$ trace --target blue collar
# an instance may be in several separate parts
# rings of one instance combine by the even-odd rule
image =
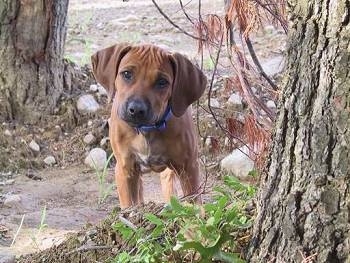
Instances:
[[[140,125],[136,127],[135,128],[135,129],[138,134],[141,132],[161,131],[165,130],[167,121],[169,120],[172,115],[172,113],[170,105],[168,105],[161,119],[153,125]]]

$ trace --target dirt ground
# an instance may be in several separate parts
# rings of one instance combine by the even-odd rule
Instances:
[[[34,176],[28,176],[28,170],[18,174],[11,174],[3,173],[0,180],[0,255],[11,254],[17,256],[44,249],[61,242],[67,233],[76,231],[87,224],[94,224],[106,216],[118,203],[114,188],[102,204],[98,204],[99,192],[99,186],[96,174],[80,163],[83,156],[76,156],[76,162],[70,162],[70,166],[58,161],[57,166],[34,171]],[[151,1],[135,0],[124,1],[118,0],[71,0],[69,9],[68,22],[68,32],[65,57],[81,65],[89,62],[91,54],[98,49],[120,42],[145,43],[153,43],[170,50],[180,52],[194,58],[197,53],[197,47],[195,41],[181,33],[166,21],[158,12]],[[254,39],[258,55],[264,61],[276,56],[284,48],[280,44],[284,38],[280,32],[270,28],[263,34],[257,35]],[[193,30],[191,25],[184,16],[177,1],[167,0],[158,1],[163,9],[176,23],[189,32]],[[159,176],[149,175],[144,177],[146,201],[152,200],[161,203]],[[218,14],[224,13],[223,0],[202,0],[203,14],[210,12]],[[195,17],[197,10],[196,1],[190,1],[186,7],[189,13]],[[5,206],[2,202],[8,195],[19,196],[19,200]],[[93,116],[90,120],[100,122],[102,118],[108,118],[108,112],[101,115]],[[108,170],[107,184],[113,185],[113,169]],[[45,226],[40,229],[40,223],[43,217]],[[42,211],[46,206],[46,216],[42,217]],[[11,247],[11,243],[16,235],[16,240]],[[210,71],[210,64],[204,65]],[[78,133],[73,136],[84,136]]]

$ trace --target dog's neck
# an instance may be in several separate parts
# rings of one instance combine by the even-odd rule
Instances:
[[[161,119],[158,121],[153,125],[140,125],[137,127],[135,127],[135,129],[138,134],[140,133],[145,134],[154,131],[162,131],[166,129],[166,125],[168,120],[171,118],[172,114],[171,108],[170,105],[168,105]]]

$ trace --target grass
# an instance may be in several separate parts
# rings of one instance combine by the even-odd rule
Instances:
[[[31,238],[34,245],[39,249],[39,246],[37,242],[37,238],[40,233],[46,228],[49,226],[45,223],[46,219],[46,207],[45,205],[41,211],[41,216],[40,223],[37,228],[37,230],[35,234],[32,233]]]
[[[113,152],[108,158],[103,167],[102,171],[98,169],[93,160],[93,163],[95,168],[95,172],[98,179],[99,189],[99,194],[98,203],[101,204],[103,203],[110,194],[113,188],[113,185],[108,183],[106,179],[108,174],[108,167],[110,162],[113,157]]]

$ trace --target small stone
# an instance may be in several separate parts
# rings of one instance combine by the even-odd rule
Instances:
[[[103,170],[107,160],[107,155],[105,151],[101,148],[93,148],[89,153],[85,159],[84,163],[94,169],[101,170]]]
[[[210,106],[214,108],[220,108],[220,104],[218,100],[214,98],[211,98],[210,101]]]
[[[40,150],[40,146],[33,140],[29,143],[28,147],[29,145],[29,148],[35,152],[39,152]]]
[[[228,103],[232,105],[233,106],[242,108],[241,107],[243,106],[242,101],[242,97],[240,95],[233,93],[228,100]]]
[[[100,144],[101,147],[106,145],[109,139],[109,137],[103,137],[105,138],[101,139]]]
[[[79,112],[79,113],[83,114],[88,113],[92,113],[97,111],[100,107],[98,103],[96,102],[95,97],[90,94],[80,96],[77,102],[77,108]]]
[[[15,195],[9,195],[5,196],[4,205],[10,207],[19,205],[19,204],[21,201],[21,196],[19,195],[13,194]]]
[[[234,175],[239,178],[240,178],[244,179],[248,177],[249,172],[254,169],[254,162],[247,156],[248,152],[248,148],[247,147],[243,147],[239,149],[236,149],[229,155],[222,159],[221,164],[221,169],[225,170],[232,173]]]
[[[211,146],[212,140],[210,136],[205,139],[205,144],[207,147]]]
[[[90,119],[87,124],[89,127],[92,126],[93,123]]]
[[[44,163],[50,166],[55,164],[56,162],[55,157],[51,155],[47,156],[44,160]]]
[[[102,96],[108,96],[108,94],[106,90],[103,86],[99,85],[97,86],[98,92],[98,94]]]
[[[88,133],[83,139],[84,143],[88,145],[89,145],[93,144],[96,140],[95,136],[91,133]]]
[[[276,105],[274,101],[270,100],[266,103],[266,104],[268,108],[276,108]]]
[[[96,84],[92,84],[92,86],[91,84],[89,89],[91,92],[95,92],[98,91],[98,86]]]
[[[10,137],[12,136],[12,133],[7,129],[4,131],[4,135]]]
[[[269,59],[262,62],[261,65],[265,73],[269,76],[273,76],[279,73],[283,70],[284,65],[283,60],[283,56],[275,56],[277,57],[269,58]]]

